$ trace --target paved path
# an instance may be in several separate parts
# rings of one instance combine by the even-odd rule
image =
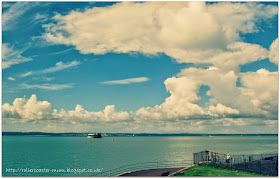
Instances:
[[[186,167],[181,167],[179,168],[167,168],[157,169],[153,169],[143,170],[135,171],[128,173],[121,174],[120,177],[124,177],[139,176],[166,176],[181,169],[185,168]]]

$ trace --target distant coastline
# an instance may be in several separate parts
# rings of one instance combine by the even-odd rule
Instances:
[[[106,136],[110,137],[111,136],[128,137],[147,136],[242,136],[278,136],[278,134],[208,134],[188,133],[172,133],[168,134],[152,133],[102,133],[102,136],[106,137]],[[83,133],[55,133],[37,132],[2,132],[2,136],[87,136],[88,133],[92,133],[93,132]]]

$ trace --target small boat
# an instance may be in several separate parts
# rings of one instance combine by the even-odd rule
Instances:
[[[101,133],[97,133],[95,134],[89,134],[88,133],[87,138],[102,138],[102,137]]]

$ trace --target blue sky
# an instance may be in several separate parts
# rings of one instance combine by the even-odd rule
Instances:
[[[222,96],[217,97],[205,94],[215,88],[205,79],[193,87],[194,93],[198,99],[189,101],[187,94],[179,98],[187,100],[182,104],[175,102],[178,106],[188,103],[198,105],[204,112],[210,110],[211,105],[215,107],[215,112],[209,116],[192,114],[188,115],[177,111],[178,116],[168,118],[171,114],[158,110],[156,106],[171,106],[164,101],[171,96],[175,101],[181,92],[177,93],[179,86],[168,86],[166,80],[173,77],[178,79],[183,78],[196,79],[188,75],[182,76],[184,70],[192,68],[206,70],[212,66],[219,68],[225,73],[233,70],[238,78],[250,71],[257,75],[257,70],[264,69],[270,72],[278,72],[278,64],[271,62],[269,55],[259,54],[242,62],[227,66],[223,69],[223,62],[212,61],[217,53],[229,52],[226,46],[238,42],[257,45],[264,51],[270,51],[271,45],[278,37],[278,12],[266,16],[254,15],[242,21],[232,34],[236,33],[238,37],[225,34],[224,46],[216,48],[212,37],[203,34],[211,34],[210,29],[208,33],[202,32],[198,39],[204,38],[200,43],[197,39],[198,47],[178,39],[178,44],[185,46],[177,45],[177,33],[171,34],[174,38],[167,40],[159,37],[161,43],[147,44],[152,41],[153,35],[142,34],[141,38],[130,28],[129,23],[135,23],[131,20],[126,23],[125,17],[130,16],[137,21],[138,15],[130,11],[125,15],[119,17],[119,23],[109,20],[115,12],[119,16],[118,10],[125,7],[118,7],[111,2],[50,2],[46,3],[30,2],[26,4],[22,2],[13,3],[9,2],[2,2],[3,29],[2,45],[6,46],[10,54],[17,54],[10,57],[4,56],[2,51],[2,104],[8,103],[15,112],[20,118],[7,116],[3,127],[4,131],[15,131],[24,126],[19,130],[28,131],[34,130],[34,124],[39,131],[75,131],[85,131],[94,130],[98,131],[125,132],[130,130],[117,126],[122,124],[120,117],[114,121],[112,127],[105,122],[84,122],[88,119],[73,119],[78,125],[65,127],[65,118],[58,124],[49,119],[54,118],[59,121],[59,117],[38,117],[38,111],[19,112],[13,103],[15,99],[25,97],[26,101],[33,95],[37,96],[37,101],[48,101],[51,105],[51,110],[60,111],[61,108],[67,111],[75,110],[78,103],[88,112],[94,112],[103,111],[107,105],[114,105],[116,111],[124,111],[132,115],[124,120],[126,126],[145,126],[134,129],[139,132],[149,132],[144,129],[146,125],[152,126],[150,132],[204,132],[205,130],[188,129],[188,122],[195,120],[195,124],[207,120],[213,128],[216,123],[210,121],[220,121],[217,131],[205,131],[211,133],[235,133],[242,132],[240,121],[238,126],[232,119],[248,120],[241,116],[249,116],[250,120],[246,125],[256,125],[251,122],[256,120],[258,125],[248,133],[256,131],[263,133],[269,132],[275,117],[268,117],[271,123],[264,122],[254,115],[250,116],[249,112],[257,110],[259,116],[266,114],[260,104],[243,112],[239,109],[234,108],[235,104],[231,106],[228,101],[223,102]],[[242,3],[240,7],[241,13],[256,14],[258,10],[273,12],[271,9],[279,7],[277,3],[249,3],[251,8],[257,6],[256,11],[248,13],[253,9],[247,8],[247,3]],[[88,21],[79,28],[75,26],[75,31],[62,24],[74,24],[78,14]],[[179,120],[178,126],[186,122],[184,127],[179,129],[170,127],[169,130],[158,129],[154,124],[155,120],[159,120],[162,127],[169,125],[177,125],[174,121]],[[140,82],[133,81],[128,84],[103,84],[109,81],[118,80],[136,79],[141,77],[147,79]],[[210,57],[204,57],[191,57],[192,49],[196,52],[211,50],[216,52]],[[115,28],[121,23],[122,30],[118,31],[112,31],[112,38],[100,40],[104,29],[104,36],[110,34],[110,26],[113,22]],[[193,21],[187,21],[181,24],[175,24],[182,28],[182,39],[192,40],[189,34],[183,34],[188,30],[184,23],[192,25]],[[100,11],[96,21],[90,21],[96,17],[85,13],[95,9]],[[179,57],[180,52],[175,54],[168,49],[183,50],[187,52],[187,57]],[[136,111],[143,108],[150,114],[141,118]],[[219,19],[221,14],[216,14],[219,27],[230,22]],[[222,105],[224,109],[231,109],[229,113],[224,112],[218,113],[218,104]],[[86,31],[86,27],[94,29],[84,33],[88,36],[88,42],[83,39],[82,33]],[[35,102],[33,107],[44,112],[45,109]],[[250,105],[255,104],[253,100],[263,101],[250,95]],[[75,18],[64,19],[64,17],[70,17],[71,12],[78,12]],[[243,85],[239,78],[238,86],[249,88],[251,84]],[[143,10],[154,6],[143,2]],[[137,43],[141,48],[133,47],[134,40],[144,41]],[[159,12],[158,18],[160,22],[168,19],[163,17]],[[146,107],[154,109],[161,117],[153,117],[155,113]],[[204,49],[200,48],[199,43],[210,44]],[[126,6],[132,10],[137,7],[133,3]],[[110,45],[109,41],[115,38],[114,44],[120,42],[120,45]],[[102,45],[105,52],[99,53],[98,45]],[[4,66],[14,60],[18,61],[10,66]],[[169,5],[162,7],[162,12],[167,11]],[[59,32],[63,34],[63,40],[58,39]],[[231,124],[226,124],[223,119],[227,121],[231,120]],[[230,125],[229,130],[225,129],[224,125]],[[219,12],[219,6],[212,6]],[[123,31],[127,27],[127,37]],[[49,33],[53,38],[45,37]],[[202,7],[211,6],[212,2]],[[255,94],[259,91],[254,86]],[[203,15],[201,20],[208,19]],[[268,111],[276,106],[270,106]],[[139,122],[134,122],[144,120],[143,124]],[[193,110],[186,107],[184,110]],[[171,121],[164,122],[167,118]],[[146,121],[153,120],[150,124]],[[277,131],[275,126],[272,131]],[[60,14],[58,18],[52,18]],[[233,14],[227,14],[230,18]],[[249,24],[254,23],[253,28]],[[95,34],[101,35],[95,38]],[[169,107],[171,111],[175,108]],[[200,10],[198,14],[203,14]]]

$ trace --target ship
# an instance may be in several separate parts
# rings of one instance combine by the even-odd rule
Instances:
[[[102,137],[101,133],[96,133],[94,134],[89,134],[88,133],[87,138],[102,138]]]

